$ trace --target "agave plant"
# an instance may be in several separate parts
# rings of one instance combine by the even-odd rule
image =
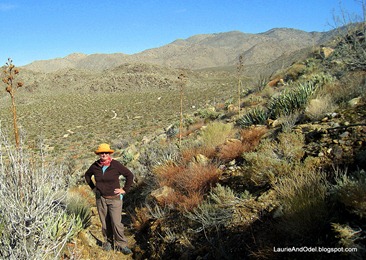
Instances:
[[[295,111],[304,108],[308,102],[309,98],[313,95],[318,85],[311,81],[304,83],[300,83],[295,90],[285,92],[281,95],[277,97],[272,98],[268,104],[267,107],[271,118],[278,118],[279,116],[288,115],[292,114]]]
[[[265,109],[261,107],[256,107],[248,112],[236,121],[236,124],[241,127],[246,127],[257,124],[264,124],[269,117],[268,111]]]

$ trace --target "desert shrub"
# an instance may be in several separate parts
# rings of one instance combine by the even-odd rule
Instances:
[[[151,169],[158,165],[163,165],[167,162],[173,162],[178,160],[179,156],[179,150],[176,144],[170,142],[164,143],[160,143],[155,141],[150,143],[149,144],[146,148],[141,151],[141,154],[138,160],[143,165],[149,170],[153,170]]]
[[[75,233],[76,228],[74,219],[72,218],[62,226],[62,231],[59,236],[55,236],[54,230],[56,223],[63,220],[67,214],[64,206],[67,188],[67,179],[62,166],[46,161],[42,155],[42,151],[39,153],[25,149],[21,143],[20,149],[13,148],[6,140],[2,131],[0,131],[0,195],[2,199],[0,201],[0,213],[2,217],[3,228],[0,238],[0,258],[5,259],[46,259],[57,258],[62,250],[65,244]]]
[[[213,120],[217,119],[220,115],[220,112],[218,112],[213,108],[202,108],[204,109],[200,109],[194,114],[206,120]]]
[[[323,96],[319,96],[315,99],[310,100],[310,101],[305,110],[305,115],[312,120],[319,120],[325,117],[326,115],[335,111],[337,107],[333,101],[332,96],[330,95],[327,95]]]
[[[234,213],[234,206],[239,203],[238,198],[230,188],[218,185],[212,189],[209,194],[208,199],[204,201],[196,208],[191,211],[186,211],[184,215],[188,218],[200,224],[198,231],[206,229],[216,228],[222,225],[229,225],[231,220]]]
[[[364,219],[366,216],[366,174],[364,170],[360,170],[348,175],[344,173],[340,174],[337,174],[336,183],[336,193],[339,201],[344,204],[349,211],[354,214]]]
[[[122,149],[121,154],[120,160],[123,165],[128,165],[133,159],[133,154],[132,154],[125,150],[123,150]]]
[[[303,148],[304,142],[304,137],[300,134],[292,132],[288,133],[280,133],[277,142],[265,139],[259,144],[257,150],[253,152],[244,153],[243,156],[246,162],[245,169],[246,173],[250,175],[250,179],[255,185],[262,186],[276,182],[277,177],[289,174],[295,166],[299,164],[304,154]]]
[[[289,239],[296,239],[291,241],[293,244],[296,240],[300,240],[306,238],[308,242],[312,242],[312,239],[322,232],[323,232],[326,224],[329,220],[329,209],[326,200],[328,186],[324,173],[304,168],[301,165],[296,167],[285,176],[278,178],[277,183],[274,187],[278,197],[280,206],[282,210],[282,215],[277,227],[279,232]]]
[[[337,223],[332,223],[332,227],[335,232],[336,232],[336,236],[339,240],[339,246],[341,246],[347,248],[358,248],[359,246],[356,241],[361,239],[361,229],[357,229],[357,230],[353,228],[348,225],[344,225]]]
[[[201,139],[202,137],[203,144],[207,147],[215,147],[220,144],[224,143],[228,137],[230,137],[233,133],[233,125],[231,124],[227,124],[219,122],[213,122],[208,125],[204,130],[203,128]]]
[[[225,162],[230,161],[239,157],[245,152],[253,151],[259,143],[261,138],[267,131],[265,127],[252,127],[250,128],[245,128],[240,130],[239,133],[242,140],[236,139],[229,139],[223,144],[217,147],[217,153],[216,155],[220,160]]]
[[[250,176],[250,181],[256,186],[265,186],[271,183],[275,182],[277,176],[286,174],[291,171],[292,165],[281,158],[276,152],[276,145],[269,140],[265,139],[259,145],[256,151],[245,153],[244,152],[243,157],[246,163],[244,167],[244,171]]]
[[[334,54],[332,56],[333,60],[337,59],[342,61],[345,66],[348,70],[366,70],[366,44],[365,37],[366,27],[364,21],[355,26],[350,26],[347,34],[342,37],[339,42],[335,48]]]
[[[278,136],[278,144],[276,150],[279,155],[284,159],[290,162],[298,162],[303,158],[304,154],[305,153],[303,149],[305,138],[303,134],[302,133],[294,132],[290,132],[288,133],[280,133]]]
[[[278,120],[278,124],[282,126],[281,127],[282,132],[286,133],[287,132],[291,132],[298,121],[300,121],[301,117],[301,113],[297,111],[295,111],[289,115],[280,116],[277,120]]]
[[[174,193],[163,200],[164,205],[170,204],[181,210],[189,209],[190,210],[197,206],[202,200],[205,193],[214,185],[218,182],[220,172],[215,165],[210,164],[206,165],[198,164],[191,164],[187,167],[173,164],[167,164],[156,168],[155,167],[154,172],[157,176],[160,187],[167,186],[173,189]]]
[[[345,104],[351,99],[359,96],[364,97],[366,92],[366,79],[365,81],[366,76],[365,72],[350,72],[343,76],[340,80],[333,83],[324,85],[319,94],[322,95],[331,95],[335,103],[341,105]]]

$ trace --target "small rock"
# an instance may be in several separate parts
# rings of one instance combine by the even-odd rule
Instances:
[[[331,114],[332,119],[333,118],[339,117],[339,114],[334,112]]]
[[[348,103],[351,107],[354,107],[360,104],[361,102],[361,97],[359,97],[351,99]]]
[[[348,137],[350,133],[347,131],[343,133],[338,137],[344,138]]]
[[[330,125],[332,127],[340,127],[340,124],[336,122],[331,122]]]

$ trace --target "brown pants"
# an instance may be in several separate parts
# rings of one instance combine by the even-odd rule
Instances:
[[[121,218],[123,201],[119,199],[106,199],[102,197],[96,200],[97,209],[102,225],[102,232],[105,242],[111,242],[112,245],[122,247],[122,248],[128,245],[128,241],[124,234],[124,226],[121,221]]]

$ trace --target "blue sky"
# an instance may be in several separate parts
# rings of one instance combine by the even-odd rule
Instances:
[[[22,66],[36,60],[44,60],[64,57],[72,53],[78,52],[86,54],[103,53],[120,53],[133,54],[148,49],[162,46],[180,38],[184,39],[197,34],[218,33],[236,30],[246,33],[260,33],[275,28],[292,28],[308,31],[330,31],[335,25],[334,16],[339,17],[343,14],[350,15],[352,21],[362,16],[362,0],[164,0],[37,0],[0,0],[1,35],[0,44],[0,65],[4,65],[10,56],[16,66]]]

